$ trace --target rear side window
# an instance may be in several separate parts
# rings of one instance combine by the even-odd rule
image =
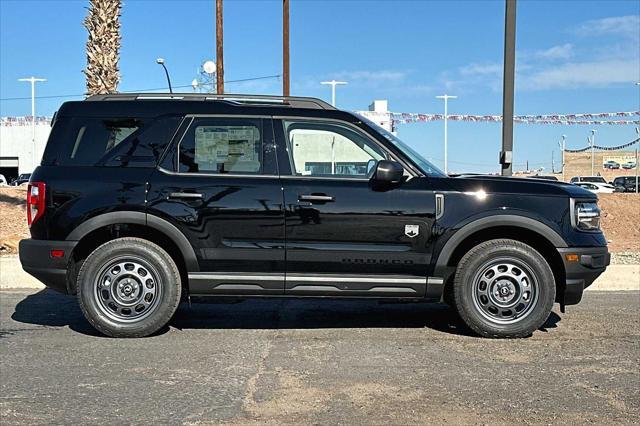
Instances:
[[[179,153],[178,170],[183,173],[232,174],[262,174],[262,156],[263,150],[262,121],[258,119],[208,118],[195,118],[185,133],[179,146]]]
[[[97,118],[76,117],[56,123],[55,127],[61,124],[66,128],[52,133],[49,143],[58,146],[55,153],[47,153],[47,160],[55,164],[70,166],[113,166],[146,167],[155,165],[174,133],[180,121],[179,117],[164,117],[153,120],[130,118]],[[51,141],[54,135],[59,140]],[[55,157],[55,161],[51,161],[51,156]]]

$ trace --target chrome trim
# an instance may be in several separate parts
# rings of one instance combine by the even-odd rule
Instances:
[[[435,193],[435,218],[436,220],[441,218],[444,214],[444,210],[445,206],[444,201],[444,194],[439,193]]]
[[[277,179],[280,177],[277,175],[252,174],[248,174],[212,173],[193,173],[177,172],[168,170],[158,165],[157,169],[161,172],[169,175],[178,176],[201,177],[231,178],[266,178]]]
[[[237,274],[225,272],[223,273],[192,273],[188,274],[188,279],[201,280],[231,280],[240,281],[253,280],[258,281],[262,280],[267,281],[277,281],[282,280],[302,282],[324,282],[379,283],[408,284],[426,284],[427,278],[416,278],[368,277],[328,276],[325,274],[275,274],[271,273]]]
[[[201,280],[240,280],[244,281],[249,280],[278,281],[286,279],[284,274],[264,274],[260,273],[254,274],[235,274],[226,272],[228,273],[194,273],[188,274],[188,279]]]
[[[308,274],[301,275],[295,274],[286,274],[287,281],[310,282],[345,282],[377,283],[405,283],[422,284],[426,283],[426,278],[396,278],[374,277],[357,277],[335,276],[318,275]]]

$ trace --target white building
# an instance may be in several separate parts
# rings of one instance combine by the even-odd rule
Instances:
[[[372,121],[380,126],[386,130],[395,134],[395,127],[391,118],[391,115],[388,109],[388,100],[374,100],[369,106],[368,111],[356,111],[356,113]]]
[[[33,127],[30,117],[2,117],[0,120],[0,174],[4,175],[8,181],[18,176],[18,174],[31,173],[40,162],[51,129],[50,124],[50,119],[43,117],[36,118],[35,135],[35,145],[33,139]]]

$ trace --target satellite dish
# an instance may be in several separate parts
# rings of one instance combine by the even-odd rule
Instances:
[[[203,65],[203,69],[206,73],[211,74],[215,73],[216,69],[216,64],[214,61],[208,60],[210,61],[206,61]]]

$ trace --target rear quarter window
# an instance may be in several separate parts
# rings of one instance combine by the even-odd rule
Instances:
[[[89,118],[83,117],[63,118],[56,121],[49,140],[43,163],[70,166],[152,167],[156,164],[173,135],[181,119],[176,116],[158,118],[154,120],[133,118]]]

